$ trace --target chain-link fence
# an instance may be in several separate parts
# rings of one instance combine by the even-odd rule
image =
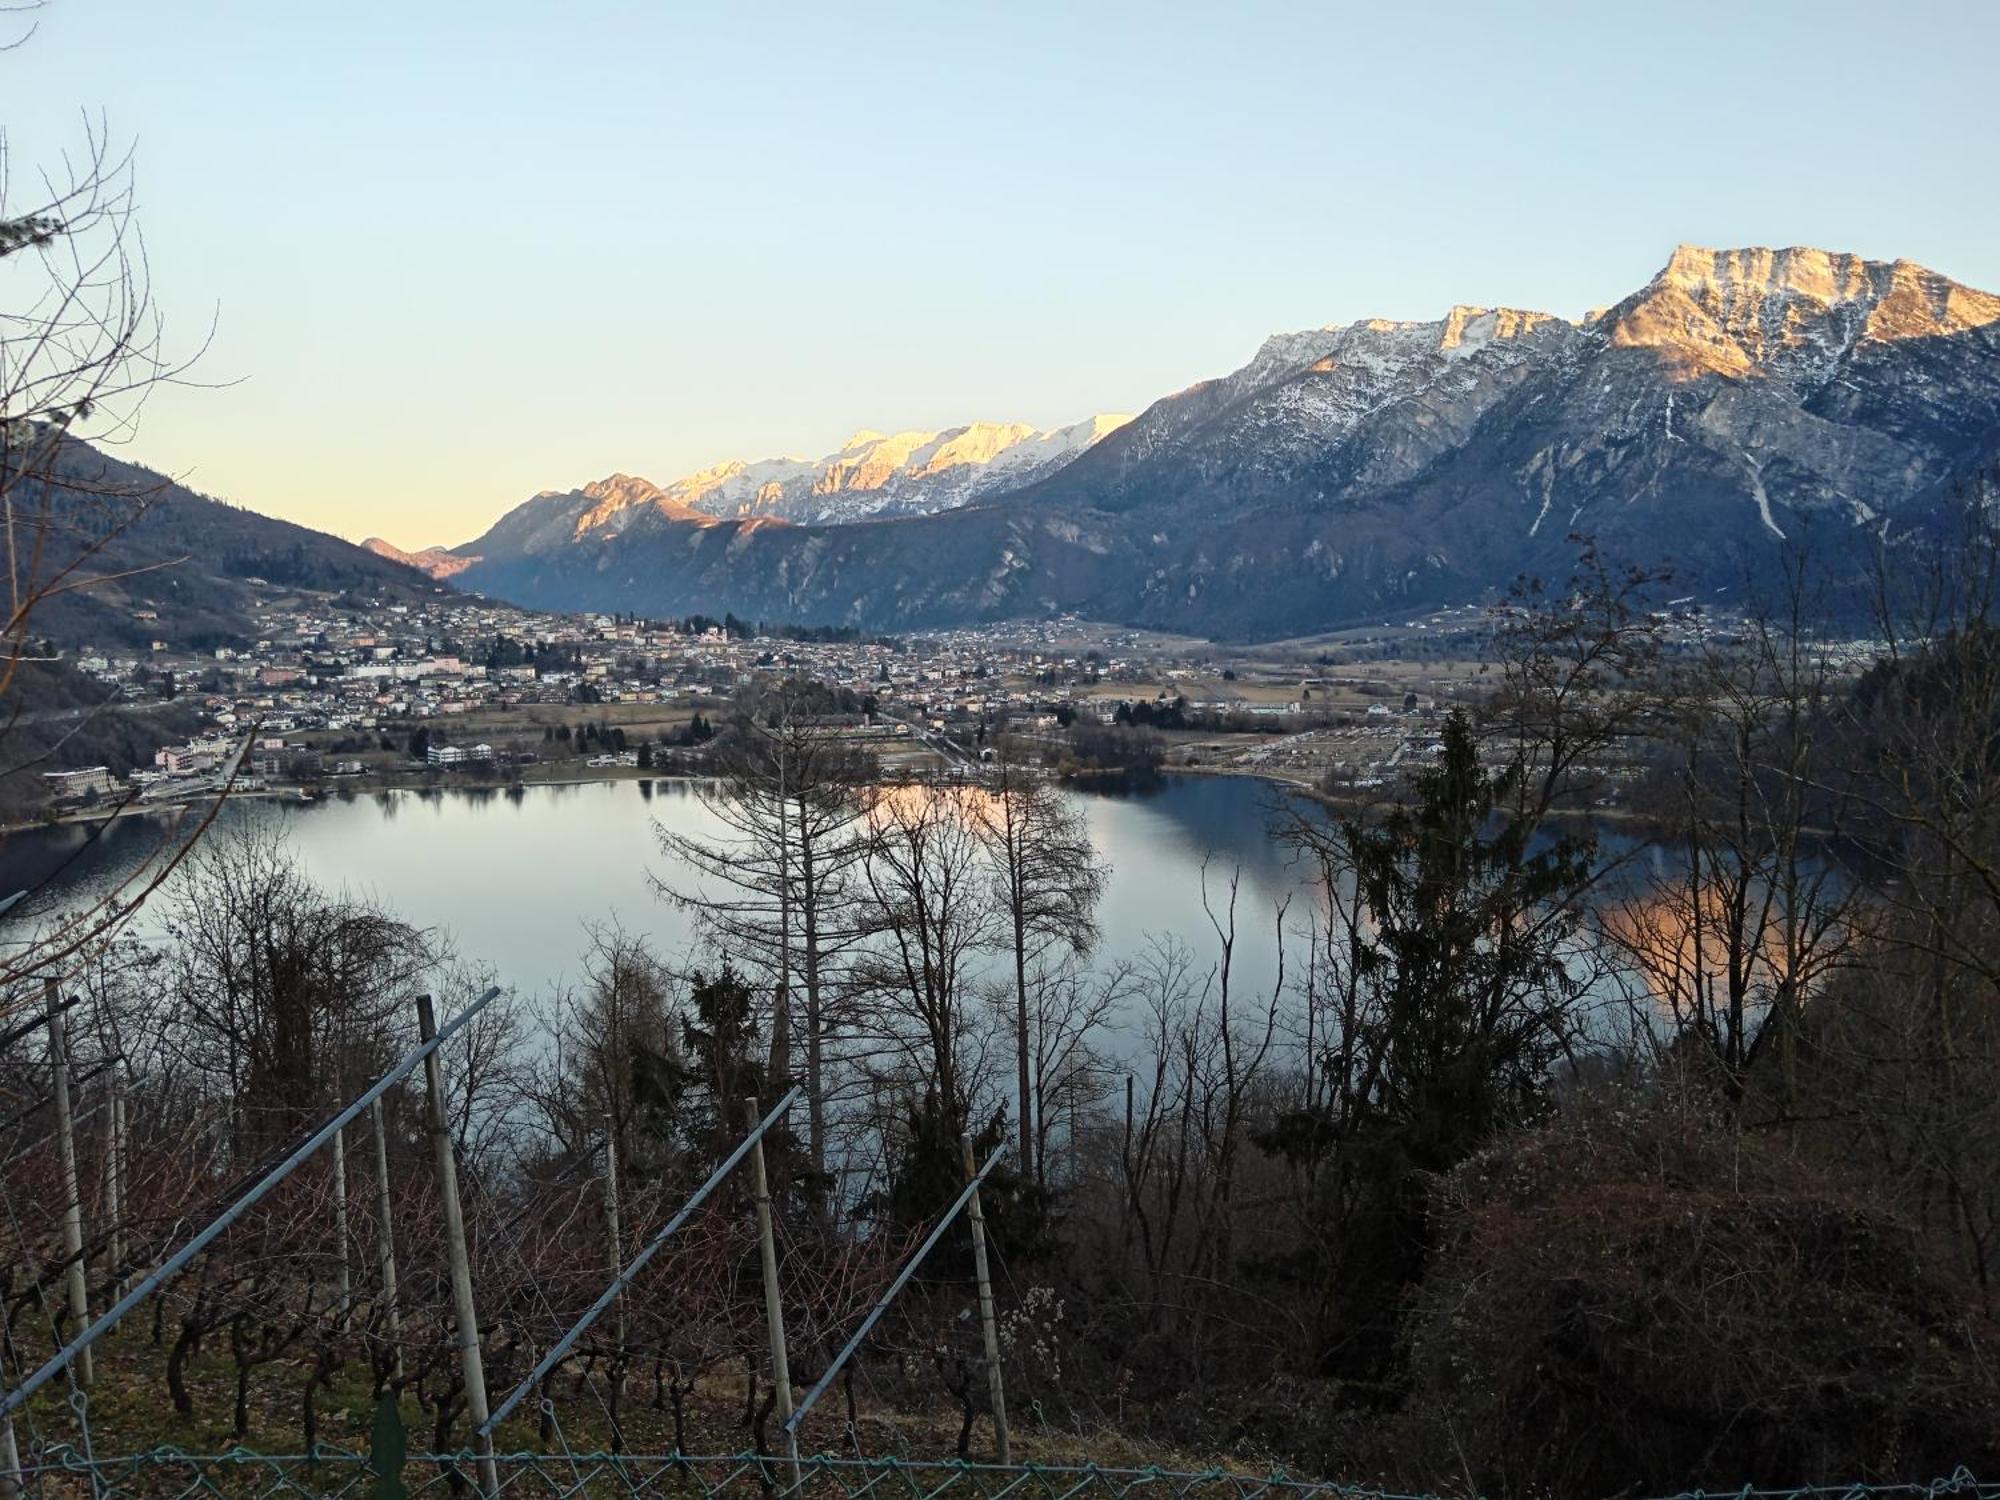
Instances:
[[[1417,1500],[1370,1488],[1268,1474],[1042,1464],[996,1465],[954,1460],[802,1458],[796,1484],[783,1457],[748,1454],[729,1456],[515,1453],[496,1456],[499,1493],[513,1500],[552,1500],[556,1497],[800,1495],[840,1500],[911,1500],[953,1496],[969,1500],[1106,1500],[1142,1495],[1165,1500],[1335,1500]],[[28,1496],[167,1497],[227,1496],[234,1500],[263,1500],[267,1497],[377,1497],[473,1495],[478,1463],[472,1454],[387,1456],[324,1448],[310,1455],[267,1455],[241,1449],[218,1454],[195,1454],[168,1447],[128,1456],[88,1458],[73,1448],[54,1448],[22,1470],[23,1491]]]
[[[1360,1485],[1300,1479],[1277,1473],[1033,1464],[1003,1466],[954,1460],[804,1458],[795,1483],[783,1458],[750,1454],[727,1456],[514,1453],[496,1458],[499,1493],[514,1500],[554,1500],[558,1497],[810,1496],[838,1500],[1107,1500],[1140,1496],[1150,1500],[1422,1500]],[[195,1454],[168,1447],[126,1456],[90,1458],[71,1448],[53,1448],[22,1469],[22,1492],[30,1497],[228,1497],[233,1500],[297,1497],[387,1500],[476,1494],[475,1461],[471,1454],[398,1456],[325,1449],[309,1455],[267,1455],[241,1449],[218,1454]],[[1930,1483],[1753,1488],[1687,1492],[1674,1500],[1862,1500],[2000,1500],[2000,1483],[1983,1483],[1964,1470]]]

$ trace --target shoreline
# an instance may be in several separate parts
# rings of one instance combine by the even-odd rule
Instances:
[[[466,778],[431,780],[424,773],[369,779],[361,786],[345,780],[321,784],[285,783],[210,792],[178,799],[141,802],[110,809],[78,809],[56,816],[0,825],[0,841],[22,834],[109,822],[127,818],[173,815],[211,805],[219,797],[304,805],[391,792],[495,792],[599,785],[633,781],[698,782],[709,778],[694,773],[621,767],[596,769],[591,773],[516,780]],[[1390,805],[1386,798],[1337,797],[1305,780],[1268,770],[1209,766],[1160,766],[1159,778],[1194,777],[1257,781],[1335,812]],[[1658,835],[1658,820],[1629,810],[1594,808],[1556,811],[1555,820],[1632,824]],[[1064,784],[1099,795],[1119,795],[1087,778],[1076,778]]]
[[[600,768],[591,775],[556,776],[519,781],[463,778],[433,782],[420,773],[392,778],[346,778],[315,784],[287,782],[229,789],[211,789],[184,797],[133,802],[118,806],[75,809],[55,815],[0,825],[0,838],[73,826],[106,823],[128,818],[179,814],[189,809],[206,808],[218,800],[255,800],[308,805],[322,801],[392,792],[417,791],[460,792],[583,786],[626,781],[699,781],[707,778],[691,773],[622,767]]]

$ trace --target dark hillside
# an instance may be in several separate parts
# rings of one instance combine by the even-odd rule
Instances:
[[[82,442],[68,442],[56,460],[57,481],[48,511],[54,527],[46,549],[52,561],[75,556],[77,534],[116,532],[83,572],[108,581],[58,595],[36,609],[31,630],[65,644],[132,648],[161,639],[174,646],[198,649],[240,640],[250,633],[249,611],[258,598],[276,590],[305,590],[388,601],[413,599],[449,591],[416,570],[329,535],[204,496],[155,472],[120,460]],[[16,513],[41,513],[47,490],[32,477],[13,488]],[[136,508],[138,519],[117,530]]]

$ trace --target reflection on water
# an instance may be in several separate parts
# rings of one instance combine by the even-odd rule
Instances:
[[[275,819],[316,881],[370,897],[405,920],[450,938],[460,957],[492,964],[502,981],[530,995],[577,975],[591,926],[613,921],[646,936],[670,959],[693,954],[693,919],[655,894],[649,875],[671,884],[685,875],[658,848],[655,823],[678,835],[720,838],[722,831],[688,781],[663,779],[471,791],[395,791],[331,797],[305,805],[242,800],[223,808],[220,826]],[[1203,881],[1219,914],[1226,903],[1231,872],[1239,869],[1237,974],[1243,986],[1268,987],[1277,971],[1269,917],[1276,902],[1302,890],[1301,876],[1269,833],[1277,792],[1249,779],[1173,777],[1154,793],[1079,796],[1094,842],[1113,868],[1100,911],[1106,961],[1138,957],[1152,934],[1176,934],[1206,959],[1215,951],[1214,933],[1203,907]],[[0,894],[36,886],[56,875],[56,884],[0,926],[0,939],[17,942],[57,904],[102,887],[157,847],[163,830],[152,818],[132,818],[90,829],[75,824],[13,836],[0,851]]]
[[[1693,879],[1686,860],[1656,846],[1644,851],[1648,874],[1604,907],[1603,928],[1635,983],[1664,1016],[1728,1018],[1733,1005],[1745,1007],[1750,1025],[1782,995],[1813,995],[1855,941],[1843,885],[1825,863],[1809,858],[1795,872],[1796,884],[1775,883],[1759,873],[1718,879],[1713,864],[1702,866],[1702,879]]]

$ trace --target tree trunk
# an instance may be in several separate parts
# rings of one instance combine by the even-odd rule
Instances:
[[[196,1325],[184,1322],[170,1353],[167,1365],[167,1382],[173,1406],[177,1414],[185,1418],[193,1415],[192,1400],[185,1381],[185,1364],[201,1335]]]
[[[1018,1169],[1024,1181],[1041,1182],[1035,1141],[1029,1007],[1026,979],[1026,932],[1020,896],[1016,890],[1011,906],[1017,1015],[1016,1052],[1017,1056],[1019,1160]]]

